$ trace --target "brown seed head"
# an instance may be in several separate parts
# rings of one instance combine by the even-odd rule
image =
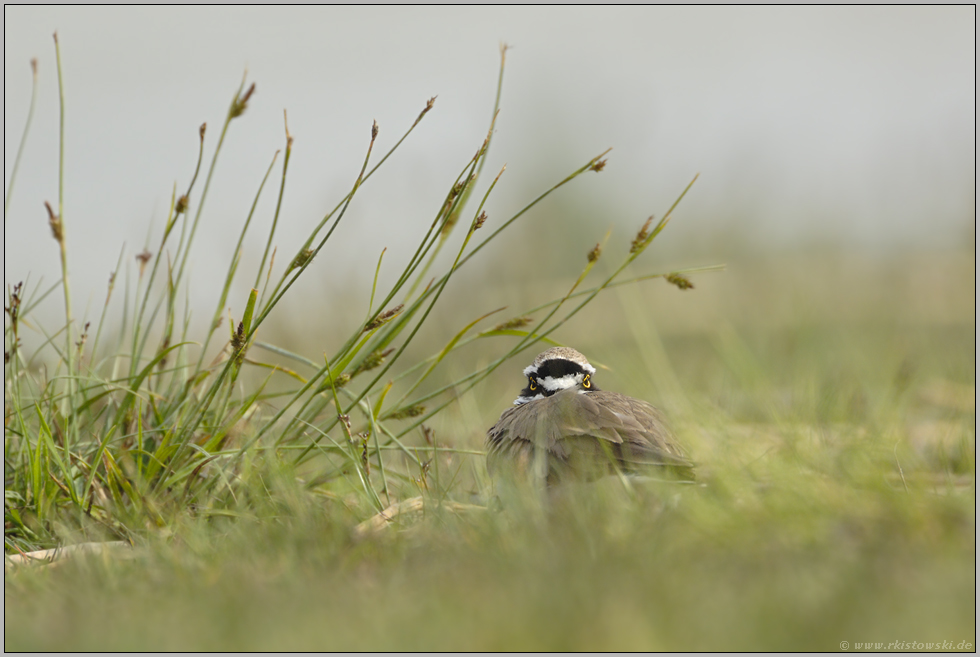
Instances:
[[[601,246],[598,242],[593,249],[590,250],[587,255],[588,262],[592,263],[596,262],[599,258],[601,254],[602,250]]]
[[[248,101],[255,91],[255,83],[252,83],[246,92],[241,96],[235,99],[229,112],[230,118],[235,118],[243,114],[247,108]]]
[[[348,373],[341,373],[336,379],[332,381],[328,381],[323,385],[322,389],[326,389],[333,388],[338,389],[343,388],[346,384],[350,382],[352,376]]]
[[[693,289],[695,287],[691,281],[686,277],[678,273],[672,273],[665,276],[665,280],[669,283],[674,285],[681,290]]]
[[[15,349],[19,341],[18,332],[19,334],[19,315],[22,299],[21,295],[22,291],[23,283],[19,282],[11,290],[8,285],[8,305],[4,306],[5,313],[10,316],[11,328],[14,338],[13,342]]]
[[[480,229],[484,224],[487,219],[487,214],[483,211],[481,211],[480,215],[475,219],[472,230],[474,231]]]
[[[58,243],[61,244],[64,238],[63,231],[63,225],[61,219],[54,211],[49,202],[45,201],[45,206],[49,215],[49,225],[53,236]]]
[[[19,282],[14,286],[12,290],[8,287],[8,291],[9,305],[4,307],[5,312],[10,316],[12,321],[16,323],[18,316],[21,303],[21,293],[23,282]]]
[[[354,371],[351,376],[353,376],[376,368],[383,364],[388,356],[394,351],[394,348],[390,348],[386,350],[377,350],[368,355]]]
[[[84,326],[81,334],[78,341],[76,341],[76,346],[81,350],[86,342],[88,337],[88,333],[90,326],[90,322],[86,322]]]
[[[492,330],[495,331],[511,330],[521,328],[531,323],[532,318],[528,316],[523,316],[514,318],[494,326]]]
[[[241,353],[245,345],[244,323],[240,321],[236,331],[232,338],[231,343],[232,348],[236,355]]]
[[[400,304],[395,307],[379,315],[365,327],[364,332],[368,332],[376,329],[388,322],[400,313],[404,306],[404,304]]]
[[[416,125],[432,108],[437,97],[438,96],[434,96],[428,100],[425,107],[418,116],[415,122]]]
[[[460,181],[454,185],[450,193],[450,199],[454,199],[461,194],[466,185],[466,181]]]
[[[605,167],[607,162],[605,159],[601,159],[594,162],[590,165],[589,170],[597,172],[601,172]]]
[[[477,160],[485,154],[488,148],[489,144],[489,136],[484,141],[481,146],[476,153],[473,159]]]
[[[649,235],[649,228],[654,218],[652,214],[643,225],[632,242],[631,245],[630,253],[635,253],[643,247]]]
[[[146,265],[150,261],[152,257],[152,253],[145,249],[144,251],[136,255],[135,258],[139,263],[140,271],[139,275],[142,277],[145,271]]]
[[[373,121],[373,124],[371,132],[371,138],[373,142],[376,138],[379,132],[379,127],[376,121]]]
[[[185,213],[188,207],[189,203],[189,199],[187,195],[183,195],[178,198],[175,207],[175,214],[179,215]]]
[[[393,419],[395,420],[421,416],[425,413],[426,407],[420,404],[416,404],[398,409],[386,415],[387,419]]]
[[[363,432],[358,434],[358,438],[362,438],[361,442],[362,446],[361,458],[361,462],[366,474],[370,475],[370,463],[368,455],[368,438],[369,434]]]

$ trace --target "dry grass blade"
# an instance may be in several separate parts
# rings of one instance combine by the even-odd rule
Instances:
[[[391,505],[373,516],[357,525],[351,533],[354,540],[359,541],[379,535],[396,520],[412,514],[417,514],[424,511],[427,505],[424,497],[418,496]],[[487,507],[450,501],[439,502],[438,507],[455,513],[470,512],[483,512],[488,511]]]
[[[21,566],[49,566],[66,559],[87,555],[97,555],[115,558],[132,558],[132,545],[123,541],[113,541],[111,542],[89,542],[62,546],[57,548],[40,550],[22,553],[4,555],[5,571]]]

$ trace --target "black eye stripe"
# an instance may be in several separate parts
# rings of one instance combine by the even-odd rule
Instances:
[[[572,374],[589,373],[578,363],[565,359],[550,359],[541,364],[537,369],[536,375],[538,379],[543,379],[549,376],[556,379]]]
[[[524,401],[514,402],[520,404],[552,396],[566,388],[549,388],[542,385],[542,381],[548,379],[557,382],[563,379],[562,385],[572,385],[566,377],[574,377],[580,380],[580,390],[592,390],[591,375],[594,371],[591,367],[563,358],[552,358],[537,365],[528,366],[524,372],[528,382],[526,386],[521,392],[518,399]]]

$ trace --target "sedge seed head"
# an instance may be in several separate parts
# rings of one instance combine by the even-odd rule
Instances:
[[[649,235],[649,228],[654,218],[652,214],[643,225],[631,243],[630,254],[635,253],[643,247]]]
[[[291,262],[287,271],[302,267],[313,257],[313,249],[304,249],[297,254]]]
[[[240,321],[238,324],[237,329],[231,340],[231,344],[234,352],[237,354],[241,352],[244,346],[245,340],[244,323]]]
[[[428,100],[424,108],[420,113],[415,121],[415,125],[416,124],[421,121],[424,116],[431,110],[437,97],[438,96],[434,96]]]
[[[489,144],[489,136],[484,141],[481,146],[478,150],[473,159],[477,160],[485,154],[488,148]]]
[[[487,219],[487,216],[485,212],[481,211],[480,215],[474,220],[473,231],[480,229],[484,224]]]
[[[88,333],[90,325],[90,322],[86,322],[84,326],[81,334],[78,339],[75,343],[77,348],[81,351],[84,346],[88,337]]]
[[[45,201],[45,206],[49,216],[49,225],[52,235],[60,245],[63,241],[64,237],[62,219],[54,211],[49,202]]]
[[[237,97],[233,103],[229,113],[230,118],[235,118],[242,115],[247,108],[248,101],[249,101],[255,90],[255,83],[252,83],[246,92],[241,96]]]
[[[333,388],[339,390],[348,384],[352,378],[350,373],[345,372],[339,375],[332,381],[326,381],[320,390]]]
[[[601,244],[598,243],[588,252],[587,257],[589,263],[593,263],[597,261],[601,255],[602,249]]]
[[[8,305],[4,307],[5,312],[10,316],[12,322],[16,324],[19,314],[21,302],[21,294],[23,282],[19,282],[14,286],[12,290],[8,287]]]
[[[394,348],[390,348],[386,350],[377,350],[368,355],[356,369],[353,373],[353,375],[359,374],[376,368],[383,364],[388,356],[394,351]]]
[[[387,414],[387,418],[395,420],[421,416],[425,413],[426,407],[420,404],[416,404],[410,406],[401,408]]]
[[[140,269],[139,274],[141,278],[144,274],[147,263],[152,259],[152,253],[145,249],[144,251],[136,255],[135,258],[139,263],[139,267]]]
[[[516,317],[501,323],[493,327],[493,331],[511,330],[521,328],[531,323],[532,318],[528,316],[524,316],[520,317]]]
[[[149,251],[145,250],[134,257],[139,262],[139,275],[141,279],[144,274],[147,264],[153,256]]]
[[[404,306],[404,304],[400,304],[395,307],[379,315],[365,327],[364,332],[368,332],[376,329],[388,322],[400,313]]]
[[[665,276],[665,280],[669,283],[676,286],[681,290],[693,289],[695,287],[691,281],[687,277],[677,273],[672,273]]]

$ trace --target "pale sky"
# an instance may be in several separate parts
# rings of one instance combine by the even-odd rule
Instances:
[[[483,140],[495,92],[500,42],[511,44],[498,127],[487,170],[508,169],[488,207],[492,218],[502,219],[545,187],[612,145],[607,171],[569,192],[568,200],[596,213],[596,231],[639,224],[649,214],[661,213],[696,172],[701,177],[682,207],[687,217],[675,230],[691,244],[739,226],[745,243],[783,249],[814,241],[877,249],[929,245],[948,246],[967,239],[975,210],[975,11],[974,7],[430,8],[6,7],[4,13],[6,187],[30,103],[30,58],[39,60],[40,84],[36,112],[5,224],[4,281],[59,277],[57,249],[49,234],[42,202],[58,200],[58,94],[52,32],[60,33],[67,99],[65,211],[73,283],[79,298],[99,304],[124,241],[129,262],[148,237],[157,243],[174,183],[185,188],[194,167],[199,123],[208,121],[207,163],[227,108],[245,69],[258,88],[247,112],[229,131],[206,207],[193,258],[196,276],[221,276],[263,173],[283,140],[282,111],[287,108],[295,145],[276,244],[290,253],[352,184],[368,141],[372,119],[382,127],[377,147],[382,153],[402,134],[431,96],[439,95],[433,112],[353,204],[334,261],[360,256],[358,243],[382,233],[392,244],[416,243],[455,176]],[[246,257],[260,254],[279,188],[277,167],[261,201]]]

